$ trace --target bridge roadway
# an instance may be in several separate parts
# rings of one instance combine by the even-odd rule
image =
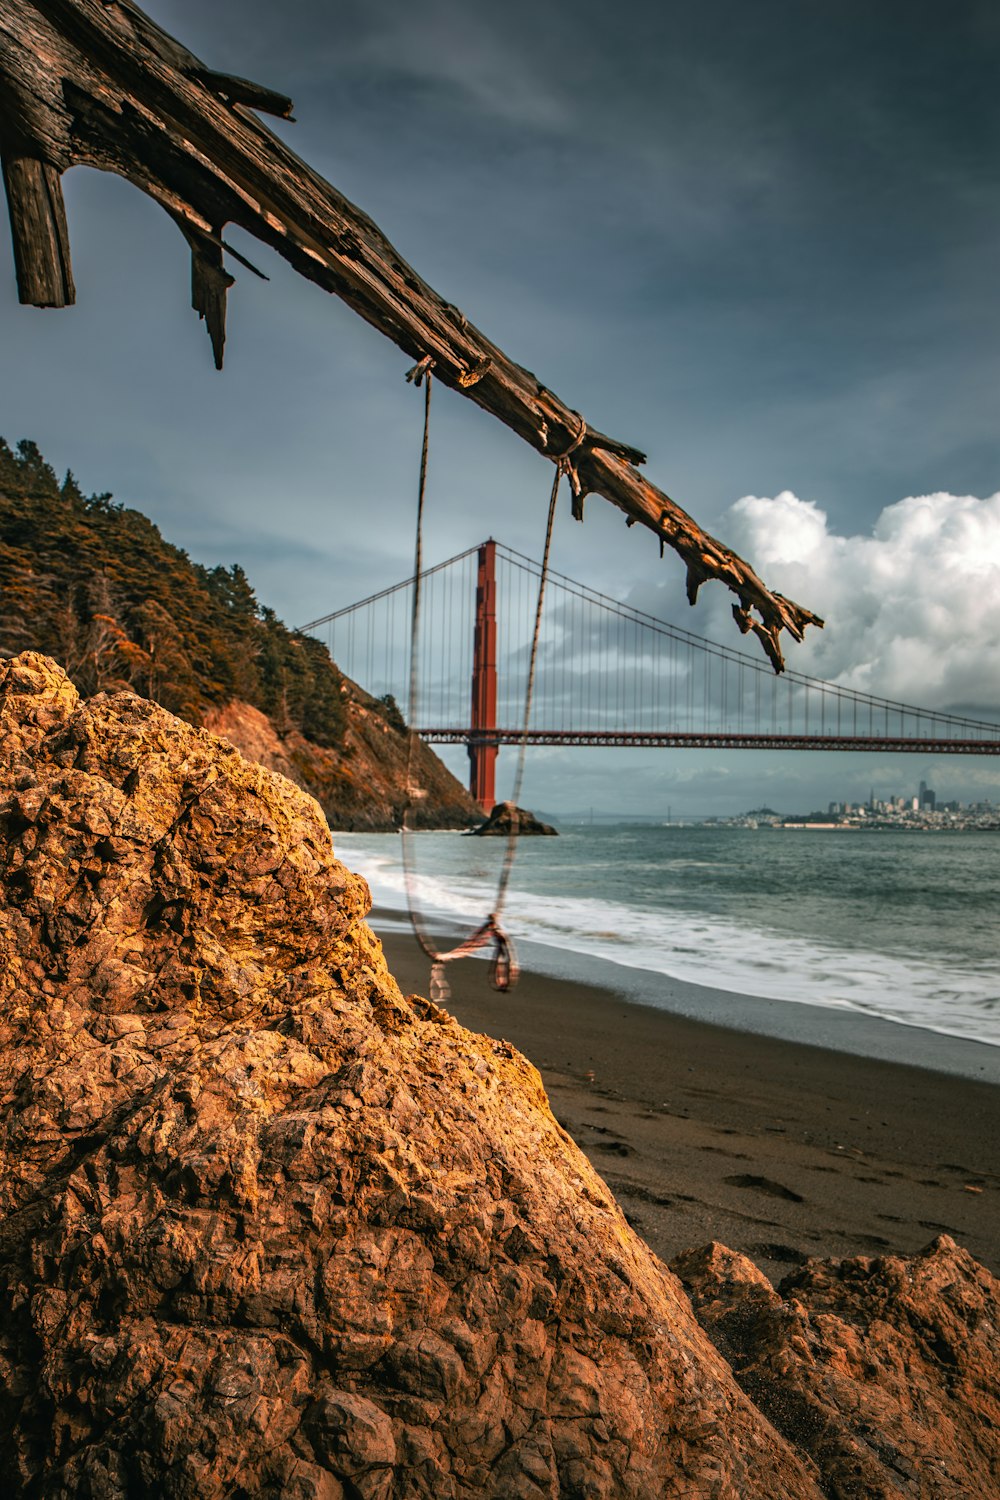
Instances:
[[[748,750],[845,751],[966,755],[1000,755],[1000,738],[979,740],[875,736],[871,737],[812,734],[808,735],[711,732],[588,731],[491,729],[487,732],[475,728],[430,727],[417,729],[418,737],[430,743],[459,743],[475,747],[527,744],[531,745],[596,746],[658,748],[690,748],[701,747]]]

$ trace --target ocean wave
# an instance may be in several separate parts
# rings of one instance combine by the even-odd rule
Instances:
[[[861,1013],[953,1036],[1000,1045],[1000,982],[995,968],[913,958],[859,948],[850,950],[782,932],[760,930],[729,916],[636,906],[591,895],[528,891],[519,886],[511,893],[505,922],[514,935],[549,947],[610,960],[616,964],[732,992]],[[420,857],[430,867],[415,879],[419,901],[429,920],[440,922],[450,938],[456,929],[472,930],[492,908],[496,888],[485,861],[461,858],[426,834],[421,837]],[[406,904],[406,885],[395,840],[345,835],[336,838],[338,855],[369,881],[376,904],[403,910]],[[449,858],[455,859],[461,869],[429,868]]]

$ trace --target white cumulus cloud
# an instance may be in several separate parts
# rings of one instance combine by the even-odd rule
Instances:
[[[827,620],[823,632],[807,631],[807,645],[787,652],[791,667],[873,694],[928,707],[1000,713],[1000,492],[984,499],[940,493],[903,499],[883,509],[870,535],[838,536],[821,507],[786,490],[772,498],[746,496],[733,504],[721,529],[728,542],[751,561],[768,585],[810,607]]]

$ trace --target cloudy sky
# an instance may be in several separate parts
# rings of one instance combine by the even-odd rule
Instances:
[[[1000,713],[999,299],[997,295],[1000,9],[982,0],[956,6],[851,0],[704,0],[697,6],[641,0],[482,4],[474,0],[362,1],[148,0],[148,12],[213,66],[252,77],[293,95],[298,123],[279,127],[295,149],[377,220],[419,272],[594,424],[646,449],[651,476],[712,529],[752,557],[770,582],[828,616],[828,631],[793,653],[795,666],[891,696]],[[164,214],[125,183],[81,169],[66,179],[79,307],[58,314],[17,307],[9,245],[0,234],[0,433],[34,438],[57,466],[153,516],[167,537],[207,563],[240,561],[281,617],[297,624],[406,575],[410,557],[420,402],[403,380],[407,359],[343,307],[255,246],[269,284],[235,270],[226,371],[218,376],[190,301],[187,249]],[[765,800],[789,810],[930,781],[946,796],[1000,796],[994,762],[577,752],[533,758],[526,793],[551,810],[729,811]],[[493,534],[537,555],[550,467],[466,401],[439,390],[427,548],[433,560]],[[581,527],[562,517],[554,560],[562,571],[710,634],[730,633],[722,588],[708,587],[696,612],[680,603],[681,570],[598,499]]]

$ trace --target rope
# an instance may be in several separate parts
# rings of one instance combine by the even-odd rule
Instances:
[[[584,518],[582,485],[575,466],[570,460],[572,456],[581,445],[589,433],[588,424],[579,412],[574,412],[579,424],[577,432],[563,453],[554,458],[558,473],[565,473],[570,481],[572,512],[573,518],[581,522]]]
[[[422,793],[413,780],[414,749],[418,737],[414,728],[418,706],[418,653],[422,600],[423,523],[428,461],[432,381],[430,360],[422,360],[406,377],[417,385],[425,384],[423,433],[418,487],[409,680],[409,726],[406,781],[407,799],[401,826],[402,858],[408,913],[415,939],[431,963],[430,1000],[442,1004],[451,997],[444,966],[492,943],[495,948],[490,963],[490,983],[497,991],[506,992],[515,986],[520,973],[515,948],[500,922],[507,896],[519,832],[519,803],[523,782],[542,618],[559,484],[568,467],[569,453],[558,456],[549,504],[543,559],[538,591],[526,689],[522,738],[514,777],[513,812],[493,908],[483,922],[451,949],[439,951],[427,930],[416,894],[416,874],[411,856],[409,816],[415,799]],[[573,448],[577,446],[586,429],[585,424]]]
[[[526,760],[527,742],[534,691],[538,650],[545,594],[549,571],[549,563],[559,485],[563,475],[566,456],[557,460],[549,504],[545,540],[537,600],[526,690],[523,730],[516,766],[512,798],[513,814],[507,846],[507,853],[498,884],[498,906],[502,908],[510,880],[517,837],[519,833],[520,801]]]
[[[561,455],[556,456],[554,461],[560,469],[564,466],[568,469],[567,461],[588,435],[588,424],[579,412],[574,412],[579,424],[577,433],[569,445]]]

